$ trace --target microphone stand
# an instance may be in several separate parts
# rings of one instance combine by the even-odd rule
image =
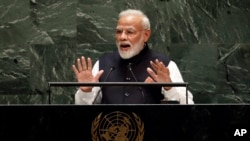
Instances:
[[[135,75],[132,70],[132,63],[129,63],[127,67],[128,67],[129,70],[136,82],[138,82],[138,81],[135,76]],[[143,99],[144,104],[145,102],[145,98],[143,90],[140,86],[138,87],[141,92],[142,97]]]
[[[94,100],[92,103],[93,104],[94,104],[99,96],[101,91],[103,87],[101,86],[100,85],[100,90],[98,91]],[[115,68],[116,67],[111,67],[107,75],[104,80],[105,83],[106,81],[110,75],[111,73]]]

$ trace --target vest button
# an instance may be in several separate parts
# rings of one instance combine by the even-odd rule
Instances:
[[[132,79],[129,77],[124,78],[128,81],[130,81]]]
[[[130,94],[128,93],[124,93],[124,95],[128,97]]]

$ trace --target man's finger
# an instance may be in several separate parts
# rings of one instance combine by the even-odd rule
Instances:
[[[87,70],[87,66],[86,61],[84,56],[82,56],[81,59],[82,68],[83,72],[85,70]]]
[[[77,66],[80,73],[82,70],[81,60],[78,58],[77,61]]]
[[[169,68],[167,67],[165,67],[164,72],[165,74],[169,76],[170,74]]]
[[[151,77],[147,77],[144,82],[147,83],[151,83],[155,81],[151,78]]]
[[[166,68],[163,62],[159,62],[159,65],[158,65],[161,70],[165,69]]]
[[[158,69],[157,65],[152,61],[150,61],[150,63],[152,67],[156,72]]]
[[[99,80],[99,79],[102,75],[104,71],[105,70],[100,70],[96,75],[94,78],[95,81]]]
[[[154,71],[150,68],[147,68],[147,71],[154,81],[158,80],[157,79],[157,76]]]
[[[87,60],[88,65],[87,68],[88,70],[92,70],[92,62],[91,58],[88,57]]]
[[[76,76],[77,76],[77,75],[79,72],[75,65],[72,65],[72,68]]]

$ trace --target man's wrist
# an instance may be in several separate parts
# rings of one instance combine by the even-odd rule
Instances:
[[[166,90],[167,91],[171,89],[173,87],[163,87],[165,91]]]
[[[80,87],[80,90],[83,92],[87,93],[92,91],[92,88],[86,88],[88,89]]]

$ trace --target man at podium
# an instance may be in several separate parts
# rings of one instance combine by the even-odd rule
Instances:
[[[77,59],[77,64],[72,66],[75,75],[78,82],[143,82],[147,83],[162,82],[184,82],[181,74],[175,62],[171,60],[166,56],[152,50],[148,47],[147,42],[151,34],[149,18],[140,10],[128,9],[120,13],[116,29],[116,38],[117,52],[103,54],[93,66],[92,64],[92,60],[83,56]],[[181,104],[193,104],[193,94],[189,91],[186,93],[186,87],[154,86],[147,87],[145,86],[140,87],[122,86],[111,86],[99,87],[81,86],[75,94],[75,104],[157,104],[164,100],[170,101],[174,100]]]

